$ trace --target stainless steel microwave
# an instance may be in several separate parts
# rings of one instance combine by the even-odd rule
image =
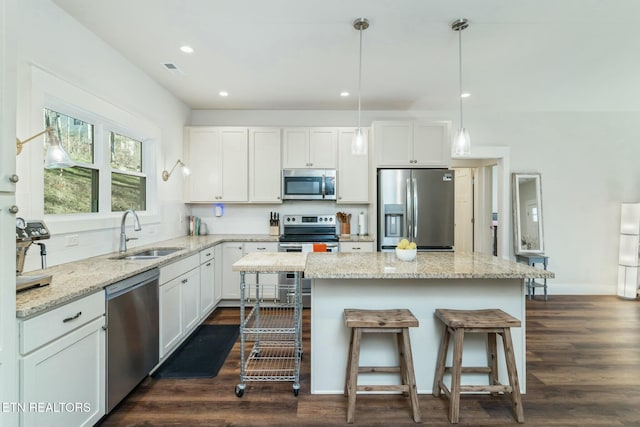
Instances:
[[[336,169],[283,169],[283,200],[336,200]]]

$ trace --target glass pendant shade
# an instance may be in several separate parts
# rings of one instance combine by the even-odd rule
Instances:
[[[352,140],[351,151],[353,155],[367,155],[368,142],[367,133],[360,127],[354,131],[354,134]]]
[[[74,163],[62,146],[54,130],[51,130],[45,133],[45,138],[47,149],[44,166],[47,169],[61,169],[74,166]]]
[[[470,154],[470,137],[468,132],[466,128],[462,127],[459,131],[454,141],[454,155],[466,155]]]

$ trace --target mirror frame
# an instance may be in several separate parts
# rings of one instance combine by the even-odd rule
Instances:
[[[514,252],[516,255],[537,254],[544,254],[543,212],[542,203],[541,177],[540,173],[512,173],[512,206],[514,246]],[[521,244],[522,240],[522,228],[520,210],[520,191],[519,182],[523,179],[534,179],[536,184],[536,198],[538,209],[538,226],[539,248],[533,249],[523,249]]]

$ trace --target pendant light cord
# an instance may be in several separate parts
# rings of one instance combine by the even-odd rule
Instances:
[[[462,54],[462,47],[461,38],[462,28],[458,29],[459,41],[459,94],[460,116],[460,128],[464,128],[463,120],[462,91]]]
[[[361,129],[361,91],[362,69],[362,32],[363,30],[361,26],[359,29],[359,66],[358,85],[359,83],[358,90],[358,132],[362,132]]]

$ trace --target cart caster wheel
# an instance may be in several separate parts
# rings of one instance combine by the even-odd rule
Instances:
[[[235,388],[235,393],[238,398],[242,397],[244,393],[245,389],[242,385],[237,385]]]
[[[293,393],[295,397],[298,397],[299,393],[299,385],[298,387],[294,386],[293,389]]]

